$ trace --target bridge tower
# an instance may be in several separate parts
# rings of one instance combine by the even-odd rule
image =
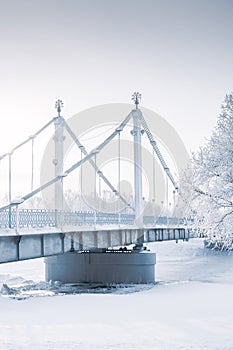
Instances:
[[[135,218],[135,222],[138,227],[141,228],[143,227],[143,212],[142,189],[142,161],[141,138],[142,134],[141,123],[139,116],[139,108],[138,110],[139,101],[141,98],[141,93],[136,92],[132,95],[132,99],[135,104],[135,109],[132,111],[133,115],[133,128],[132,132],[134,139],[134,198]]]
[[[55,145],[55,157],[53,161],[55,168],[55,177],[59,176],[63,176],[63,167],[64,157],[63,152],[64,132],[63,119],[61,116],[61,110],[63,106],[63,102],[61,100],[57,100],[55,106],[55,107],[57,111],[57,116],[54,121],[55,129],[54,141]],[[55,184],[54,203],[55,214],[56,226],[59,226],[59,214],[63,209],[63,180],[61,177],[61,180],[56,182]]]

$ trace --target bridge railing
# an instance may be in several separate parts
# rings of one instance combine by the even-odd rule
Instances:
[[[18,216],[17,215],[17,211],[13,209],[10,216],[8,210],[0,211],[0,228],[15,228],[17,223],[17,218],[18,218],[18,228],[31,227],[40,228],[45,227],[68,226],[91,225],[116,225],[120,224],[125,225],[134,225],[135,216],[132,214],[99,213],[84,211],[60,211],[40,209],[23,209],[19,210]]]
[[[70,226],[93,225],[135,225],[135,215],[127,213],[110,213],[82,211],[60,211],[41,209],[20,209],[17,216],[17,210],[12,209],[10,215],[8,210],[0,211],[0,229],[9,228],[25,228],[27,227],[34,228]],[[184,226],[185,223],[184,219],[160,216],[161,217],[149,216],[144,216],[143,221],[145,226]],[[18,219],[18,225],[16,224]]]

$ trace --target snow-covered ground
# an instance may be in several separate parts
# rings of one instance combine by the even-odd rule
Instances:
[[[87,289],[82,293],[82,286],[70,286],[50,285],[43,282],[43,259],[0,265],[0,288],[2,292],[0,299],[0,349],[35,349],[47,349],[114,350],[122,349],[135,350],[229,350],[233,348],[233,256],[225,253],[215,254],[204,250],[202,240],[194,239],[187,242],[166,242],[150,244],[149,247],[157,252],[156,279],[158,283],[150,288],[125,286],[111,289],[105,288]]]

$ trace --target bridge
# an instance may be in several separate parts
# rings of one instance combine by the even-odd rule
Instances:
[[[134,93],[133,100],[135,105],[133,109],[120,124],[116,125],[111,133],[89,152],[84,144],[61,115],[63,105],[61,99],[56,102],[57,116],[53,118],[33,135],[14,147],[10,152],[3,154],[0,158],[1,163],[7,160],[8,194],[6,203],[0,207],[0,263],[10,262],[42,257],[46,257],[47,279],[59,279],[63,281],[73,281],[74,278],[83,280],[87,279],[104,278],[111,282],[132,281],[137,283],[153,281],[155,255],[148,253],[143,245],[145,243],[169,240],[189,240],[189,231],[185,228],[183,220],[172,216],[168,209],[171,204],[169,200],[168,189],[172,187],[173,208],[178,187],[177,182],[173,176],[145,119],[139,107],[140,93]],[[155,215],[153,211],[147,214],[143,189],[142,138],[144,133],[147,138],[153,161],[153,197],[152,201],[155,208],[155,176],[156,162],[165,175],[166,186],[164,195],[165,199],[161,203],[167,207],[166,215]],[[53,138],[54,151],[49,162],[53,169],[53,175],[35,187],[35,141],[38,136],[43,134],[53,123],[55,127]],[[13,186],[12,166],[14,154],[24,148],[26,144],[31,146],[30,160],[31,164],[31,187],[28,193],[16,197],[12,196]],[[133,196],[129,197],[120,189],[123,158],[121,151],[121,133],[132,124],[133,128],[130,132],[133,142]],[[98,164],[98,156],[113,140],[117,140],[117,180],[111,179],[104,172]],[[64,188],[64,180],[79,169],[79,183],[81,196],[77,202],[78,210],[71,210],[67,204]],[[65,161],[64,157],[65,141],[69,137],[80,152],[80,157],[71,165],[64,169]],[[94,175],[89,187],[93,189],[92,194],[83,199],[83,185],[85,174],[85,167],[88,163],[92,169]],[[35,208],[34,198],[38,199],[38,195],[45,207]],[[82,267],[81,271],[73,273],[67,272],[78,264]],[[105,201],[100,196],[104,193],[111,194],[111,200]],[[117,271],[117,277],[112,277],[112,270],[106,269],[108,264],[115,266],[110,269]],[[124,265],[128,278],[119,266],[126,259]],[[100,184],[105,185],[105,190],[101,191]],[[90,255],[94,262],[90,268]],[[45,201],[49,194],[49,204]],[[99,184],[99,192],[97,193],[97,184]],[[88,253],[88,263],[85,261]],[[102,267],[97,271],[98,265]]]

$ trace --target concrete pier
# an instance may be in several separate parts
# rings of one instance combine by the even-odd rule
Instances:
[[[128,251],[107,251],[105,252],[71,252],[56,256],[45,258],[45,263],[46,281],[59,281],[63,283],[76,283],[80,282],[103,283],[115,283],[138,284],[155,283],[155,270],[156,254],[144,251],[140,252]]]

